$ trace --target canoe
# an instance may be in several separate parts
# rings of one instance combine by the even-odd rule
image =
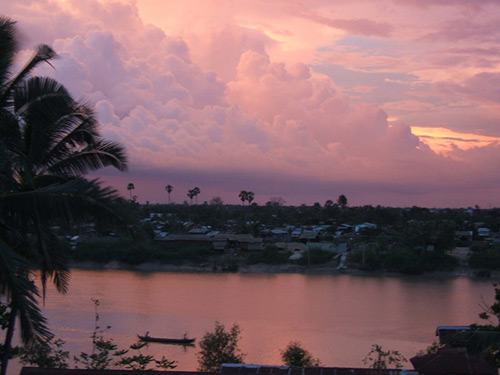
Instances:
[[[173,344],[186,345],[190,345],[194,344],[195,340],[195,338],[182,338],[178,339],[174,338],[159,338],[148,336],[144,336],[138,335],[138,337],[141,341],[159,343]]]

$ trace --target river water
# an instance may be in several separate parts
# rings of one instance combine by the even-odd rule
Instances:
[[[61,295],[50,289],[43,310],[54,333],[66,341],[65,348],[73,354],[92,351],[90,336],[94,327],[94,306],[90,298],[99,299],[100,326],[112,326],[105,334],[123,348],[136,341],[136,335],[149,331],[151,336],[168,337],[181,337],[186,333],[199,341],[207,331],[213,330],[216,320],[229,327],[236,322],[242,329],[240,347],[246,354],[245,363],[280,364],[280,353],[290,341],[297,340],[326,366],[363,367],[362,360],[370,350],[372,344],[380,344],[385,349],[398,350],[409,359],[435,341],[435,330],[437,325],[467,325],[477,321],[483,300],[490,305],[493,300],[492,281],[465,278],[411,277],[387,277],[340,275],[265,274],[238,274],[135,272],[122,270],[72,270],[69,294]],[[171,345],[150,344],[143,352],[178,360],[178,370],[196,370],[198,346],[185,348]]]

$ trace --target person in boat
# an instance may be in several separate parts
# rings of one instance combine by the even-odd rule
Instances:
[[[147,331],[145,335],[146,338],[150,337],[149,336],[149,331]]]

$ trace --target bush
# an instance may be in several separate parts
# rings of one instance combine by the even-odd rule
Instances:
[[[302,265],[312,265],[323,264],[331,261],[334,255],[332,252],[327,251],[314,247],[304,252],[304,256],[300,259],[299,259],[298,263]]]
[[[65,343],[62,339],[54,339],[54,335],[41,342],[36,342],[28,348],[22,348],[21,353],[20,362],[24,365],[29,365],[44,368],[68,368],[69,352],[62,349]]]
[[[217,372],[220,370],[222,363],[243,363],[244,355],[238,347],[238,342],[240,338],[241,328],[236,324],[234,324],[229,331],[226,331],[224,325],[216,321],[214,332],[207,332],[202,339],[199,344],[201,350],[198,354],[199,371],[204,372]]]
[[[419,262],[422,266],[423,272],[444,271],[452,271],[457,267],[459,262],[456,258],[446,254],[438,252],[426,252],[419,257]]]
[[[398,369],[403,367],[402,363],[408,361],[405,357],[397,351],[390,350],[384,351],[381,345],[373,344],[370,352],[369,352],[363,360],[363,363],[368,364],[369,368],[376,369],[387,369],[393,367]]]
[[[184,261],[199,262],[206,262],[213,251],[206,246],[188,246],[171,248],[159,246],[153,243],[137,243],[132,240],[125,240],[108,244],[100,242],[79,244],[77,249],[73,255],[73,260],[78,261],[88,261],[100,263],[107,263],[111,261],[119,261],[131,265],[135,265],[145,263],[156,263],[179,264]]]
[[[364,270],[371,271],[379,269],[382,265],[382,261],[380,256],[375,253],[372,249],[365,249],[363,257],[363,251],[358,250],[349,254],[349,263],[359,265],[360,268]],[[364,262],[362,261],[364,256]]]
[[[500,254],[496,253],[474,253],[470,255],[468,262],[470,267],[474,269],[495,270],[500,268]]]
[[[271,264],[283,264],[288,263],[291,252],[286,251],[281,253],[275,245],[267,245],[264,250],[265,251],[252,253],[248,256],[247,260],[247,264],[256,264],[260,263]]]
[[[320,366],[320,360],[313,357],[311,353],[307,350],[302,347],[300,343],[295,341],[296,342],[290,342],[285,350],[281,352],[281,357],[283,364],[287,366],[308,367],[316,367]]]
[[[386,255],[385,266],[390,271],[398,272],[406,274],[418,274],[423,272],[423,269],[418,260],[417,256],[413,252],[402,250],[404,251],[397,251],[391,252]]]

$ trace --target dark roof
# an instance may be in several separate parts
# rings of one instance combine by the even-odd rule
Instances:
[[[255,243],[264,241],[262,238],[254,237],[250,234],[228,234],[220,233],[213,236],[209,236],[205,234],[171,234],[166,237],[162,237],[156,238],[157,241],[162,242],[185,241],[212,242],[215,241],[236,241],[248,243]]]
[[[439,350],[435,353],[414,357],[410,359],[411,363],[418,372],[422,374],[430,374],[434,375],[443,374],[466,375],[486,375],[497,374],[497,368],[492,366],[483,359],[468,354],[465,348],[444,348]]]
[[[214,373],[190,371],[163,371],[149,370],[145,371],[131,370],[100,370],[78,369],[57,369],[33,367],[23,367],[21,370],[20,375],[132,375],[136,374],[159,375],[214,375]]]
[[[19,375],[133,375],[137,374],[158,375],[262,375],[413,375],[418,374],[414,371],[409,370],[387,369],[348,368],[336,367],[308,367],[304,368],[300,367],[276,366],[254,365],[230,365],[224,364],[219,373],[200,372],[190,371],[161,371],[149,370],[145,371],[131,370],[99,370],[77,369],[53,369],[33,367],[23,367]]]
[[[393,369],[380,369],[358,368],[328,367],[300,367],[253,365],[228,365],[224,364],[219,374],[226,375],[403,375],[418,374],[414,371]]]
[[[204,234],[171,234],[166,237],[160,238],[156,238],[156,240],[161,242],[180,241],[197,241],[210,242],[212,241],[212,237],[210,237]]]

